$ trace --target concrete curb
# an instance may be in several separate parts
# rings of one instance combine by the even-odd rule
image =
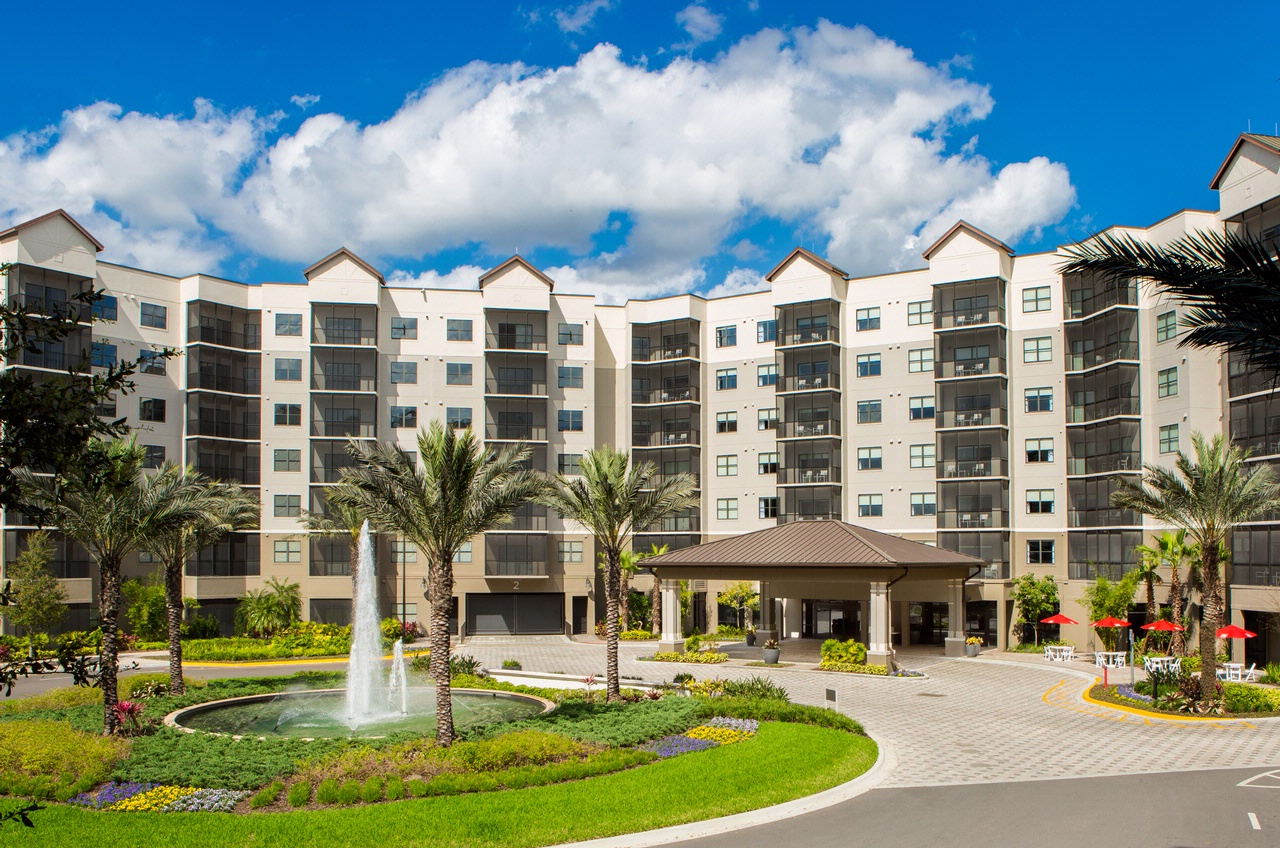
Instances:
[[[810,796],[768,807],[723,817],[648,831],[562,844],[555,848],[644,848],[669,844],[734,832],[815,812],[855,798],[876,787],[897,767],[897,757],[890,744],[877,742],[878,756],[873,766],[857,778]]]

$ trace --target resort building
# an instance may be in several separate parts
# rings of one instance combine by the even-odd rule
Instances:
[[[39,374],[100,365],[173,346],[183,355],[142,368],[135,391],[101,414],[128,419],[155,466],[168,459],[189,462],[213,477],[243,481],[262,497],[261,530],[237,534],[187,565],[186,592],[229,627],[237,598],[272,576],[300,583],[310,620],[345,620],[351,599],[346,540],[307,535],[297,520],[303,510],[324,511],[326,490],[350,461],[344,448],[349,438],[390,439],[412,452],[418,428],[434,419],[475,430],[494,446],[526,441],[536,469],[572,475],[583,452],[602,443],[625,447],[666,474],[690,472],[699,480],[700,505],[637,536],[636,548],[667,544],[673,550],[790,522],[831,518],[975,557],[987,563],[962,581],[913,582],[888,613],[898,642],[938,644],[959,630],[1001,647],[1014,637],[1011,580],[1026,573],[1056,577],[1068,616],[1084,621],[1080,593],[1100,573],[1118,575],[1135,564],[1134,548],[1164,528],[1108,505],[1115,475],[1140,475],[1143,464],[1170,464],[1193,430],[1229,433],[1261,462],[1280,460],[1280,399],[1269,383],[1216,353],[1178,346],[1181,305],[1137,284],[1118,286],[1061,274],[1062,251],[1023,255],[961,220],[924,252],[921,269],[857,278],[799,247],[780,260],[760,292],[710,299],[691,294],[609,305],[555,290],[555,280],[517,255],[482,275],[472,291],[398,287],[353,252],[340,248],[286,283],[245,284],[203,275],[173,277],[97,260],[103,245],[60,210],[0,233],[0,262],[13,263],[5,285],[10,303],[57,303],[91,285],[108,293],[73,339],[5,365]],[[587,632],[603,610],[591,536],[540,507],[526,507],[510,526],[477,539],[459,556],[453,626],[456,634]],[[1242,135],[1213,179],[1220,211],[1181,211],[1148,227],[1115,229],[1163,244],[1197,230],[1236,228],[1280,244],[1280,138]],[[1235,621],[1263,635],[1236,649],[1259,662],[1280,657],[1280,523],[1259,523],[1237,533],[1228,601]],[[860,634],[868,598],[778,597],[772,621],[784,637]],[[426,620],[425,564],[408,541],[381,537],[377,555],[386,614]],[[95,621],[93,570],[84,551],[63,545],[55,567],[70,589],[72,629]],[[715,604],[716,582],[694,581],[693,625],[705,630],[734,615]],[[3,559],[11,562],[30,527],[14,512],[4,516]],[[1083,626],[1061,633],[1084,646],[1092,637]],[[139,576],[151,569],[144,554],[128,571]],[[952,621],[959,597],[964,602],[963,626]]]

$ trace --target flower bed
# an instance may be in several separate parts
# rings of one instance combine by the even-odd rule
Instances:
[[[658,662],[692,663],[699,664],[716,664],[725,662],[730,658],[727,654],[711,651],[701,651],[684,653],[670,652],[655,652],[648,660]]]
[[[819,665],[820,670],[879,676],[888,676],[888,667],[881,665],[871,665],[852,662],[845,662],[834,660],[823,660]]]
[[[715,717],[703,724],[690,729],[684,733],[667,736],[640,746],[640,750],[648,751],[664,758],[744,741],[755,736],[760,728],[757,720],[722,717]]]

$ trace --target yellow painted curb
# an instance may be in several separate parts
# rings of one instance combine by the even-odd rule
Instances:
[[[1126,706],[1119,705],[1109,702],[1096,699],[1090,696],[1090,690],[1101,682],[1101,678],[1095,678],[1095,682],[1082,692],[1082,697],[1086,702],[1095,706],[1107,708],[1140,716],[1175,722],[1211,722],[1222,723],[1229,722],[1243,724],[1247,726],[1254,727],[1241,718],[1202,716],[1198,717],[1186,716],[1178,716]]]
[[[328,664],[348,661],[348,657],[344,655],[327,657],[316,657],[272,660],[242,661],[205,661],[183,662],[183,666],[192,668],[207,667],[227,667],[246,668],[281,665],[316,664]],[[391,660],[394,656],[389,654],[382,657],[383,660]]]

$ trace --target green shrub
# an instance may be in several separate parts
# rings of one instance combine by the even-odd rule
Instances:
[[[522,670],[522,665],[520,661],[516,659],[504,659],[502,665],[502,669],[518,670]]]
[[[1189,656],[1182,659],[1181,667],[1184,672],[1189,673],[1201,671],[1201,660],[1199,656]]]
[[[209,734],[193,734],[162,727],[155,735],[134,739],[129,759],[118,764],[112,774],[116,780],[160,783],[170,785],[249,790],[294,774],[299,760],[342,750],[352,744],[344,740],[306,740],[283,738],[249,738],[237,739]]]
[[[70,708],[97,705],[100,713],[103,699],[101,691],[96,688],[70,686],[66,688],[56,689],[34,696],[6,700],[0,699],[0,716],[18,715],[29,713],[66,710]]]
[[[880,665],[869,665],[850,662],[844,662],[829,660],[824,660],[818,665],[821,670],[833,671],[880,676],[887,676],[888,670],[886,666]]]
[[[1275,712],[1280,711],[1280,691],[1264,689],[1247,684],[1230,682],[1223,685],[1223,704],[1226,710],[1233,713]]]
[[[683,654],[673,652],[655,652],[650,659],[657,662],[671,662],[705,664],[715,664],[726,662],[729,658],[728,654],[710,651],[696,652],[687,652]]]
[[[352,805],[358,802],[361,797],[361,783],[355,780],[349,780],[342,783],[337,792],[338,802],[343,805]]]
[[[554,712],[523,721],[499,726],[503,731],[529,729],[559,734],[582,741],[615,747],[635,745],[656,738],[682,732],[695,724],[698,707],[691,698],[667,697],[657,701],[589,703],[584,701],[567,701]],[[478,735],[486,735],[484,728],[472,732]],[[500,731],[489,727],[487,734],[491,735]]]
[[[428,793],[427,782],[419,778],[415,778],[408,781],[406,785],[406,789],[411,796],[416,798],[423,797]]]
[[[382,777],[374,776],[367,779],[360,788],[360,800],[366,803],[375,803],[383,800],[385,783]]]
[[[651,641],[659,638],[647,630],[634,629],[625,631],[619,632],[619,639],[626,641]]]
[[[289,789],[287,799],[289,806],[294,807],[302,807],[307,806],[310,801],[311,795],[311,786],[310,782],[303,780],[292,785]]]
[[[276,780],[253,795],[250,800],[250,809],[260,809],[275,804],[284,788],[283,781]]]
[[[451,678],[461,675],[476,675],[483,670],[480,661],[468,655],[452,655],[449,660],[449,668]]]
[[[1266,663],[1265,672],[1260,681],[1261,682],[1273,685],[1280,685],[1280,663]]]
[[[701,649],[702,637],[695,632],[694,634],[689,636],[685,641],[685,653],[696,653]]]
[[[116,738],[98,736],[76,730],[68,722],[31,720],[0,721],[0,774],[9,780],[11,794],[30,794],[39,797],[51,797],[56,788],[82,784],[87,788],[106,779],[117,762],[128,753],[129,746],[126,741]]]
[[[528,729],[509,732],[488,739],[458,742],[448,749],[445,763],[451,771],[479,773],[503,770],[522,765],[536,765],[584,755],[586,751],[580,743],[561,735]]]
[[[820,652],[822,661],[844,664],[864,665],[866,661],[867,651],[866,645],[853,639],[842,641],[835,639],[828,639],[822,644]]]
[[[101,647],[103,635],[100,627],[90,631],[67,631],[58,636],[57,640],[60,646],[69,648],[77,653],[97,653]]]
[[[181,624],[181,635],[183,639],[213,639],[221,636],[221,628],[218,619],[210,614],[193,613],[190,618]]]
[[[859,723],[835,710],[789,703],[774,699],[727,697],[696,697],[687,700],[696,701],[699,720],[720,716],[761,721],[778,721],[805,724],[840,730],[865,736],[865,732]]]
[[[789,702],[789,696],[787,690],[766,677],[762,676],[755,676],[742,680],[724,680],[722,687],[723,695],[730,697],[741,697],[770,699]]]
[[[122,592],[126,606],[126,615],[134,634],[142,641],[164,641],[167,637],[167,612],[164,585],[132,579],[123,582]]]
[[[339,790],[340,786],[337,780],[330,778],[322,781],[318,786],[316,792],[315,800],[317,804],[326,805],[331,805],[339,802]]]
[[[385,797],[387,801],[397,801],[406,798],[406,789],[404,781],[400,776],[392,776],[387,781],[385,793]]]

